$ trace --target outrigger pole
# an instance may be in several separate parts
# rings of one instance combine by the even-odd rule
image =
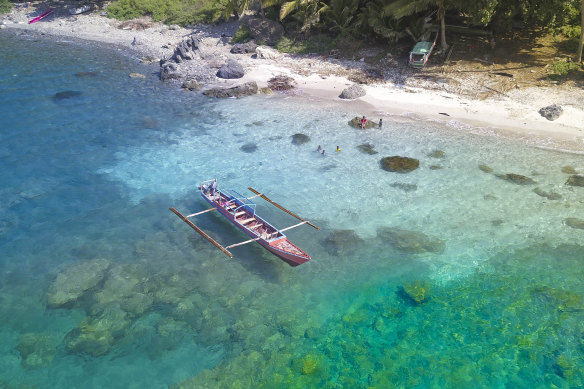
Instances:
[[[174,213],[181,219],[196,231],[208,240],[214,245],[231,258],[233,258],[233,255],[225,248],[217,242],[206,233],[189,220],[188,218],[183,215],[174,208],[170,206],[170,210]]]
[[[304,219],[295,214],[281,206],[264,195],[254,189],[250,187],[247,188],[254,193],[270,203],[280,209],[294,217],[304,222],[314,228],[318,230],[320,230],[320,228],[313,224],[311,222]]]

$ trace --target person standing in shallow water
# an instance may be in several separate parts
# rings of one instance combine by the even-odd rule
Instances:
[[[381,118],[379,121],[379,127],[381,130],[382,126],[383,123]]]
[[[367,120],[365,116],[363,116],[363,119],[362,117],[360,124],[361,122],[361,129],[365,130],[364,129],[366,128],[366,124]]]

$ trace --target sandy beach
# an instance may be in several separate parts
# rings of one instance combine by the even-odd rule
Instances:
[[[319,56],[296,56],[281,54],[276,59],[258,59],[251,55],[237,55],[228,53],[231,47],[228,37],[237,29],[237,23],[215,26],[197,26],[191,29],[167,26],[146,20],[129,23],[107,18],[98,10],[75,16],[70,16],[66,5],[54,11],[52,15],[37,23],[27,24],[29,19],[43,12],[32,4],[29,8],[18,7],[0,20],[2,28],[106,43],[131,52],[145,60],[154,61],[171,56],[177,44],[194,32],[201,38],[202,44],[200,50],[217,62],[232,57],[242,64],[246,73],[243,78],[236,80],[217,79],[216,85],[229,86],[255,80],[259,87],[267,86],[268,80],[274,76],[285,75],[292,77],[296,83],[296,93],[311,98],[343,101],[355,115],[368,115],[373,121],[383,117],[385,123],[402,118],[439,121],[464,129],[488,129],[482,133],[495,132],[518,138],[532,145],[551,148],[584,155],[584,89],[562,85],[512,88],[504,93],[494,94],[487,98],[470,98],[469,96],[440,89],[439,83],[420,82],[419,86],[405,85],[396,85],[392,82],[363,85],[367,94],[356,100],[343,100],[339,98],[340,93],[355,82],[349,80],[352,74],[362,65],[362,61],[335,61]],[[556,121],[550,121],[539,114],[538,109],[553,104],[561,105],[563,113]],[[448,76],[456,78],[456,73]]]

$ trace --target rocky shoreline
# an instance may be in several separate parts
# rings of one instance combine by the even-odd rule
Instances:
[[[190,91],[199,91],[212,97],[237,97],[260,92],[269,93],[270,83],[288,83],[288,89],[293,86],[296,93],[319,99],[335,100],[348,99],[355,114],[371,114],[382,117],[390,117],[412,114],[446,122],[456,121],[467,125],[500,129],[520,137],[537,138],[540,143],[550,147],[584,154],[584,89],[565,85],[525,87],[516,85],[510,88],[499,83],[509,81],[493,75],[494,68],[489,72],[463,72],[428,69],[423,72],[415,72],[403,65],[403,58],[387,54],[382,60],[374,62],[369,59],[379,55],[375,48],[365,48],[359,51],[358,57],[350,60],[339,58],[333,53],[325,55],[292,55],[280,53],[267,45],[259,45],[255,42],[274,42],[282,33],[277,23],[251,17],[246,17],[217,25],[186,28],[155,23],[147,18],[121,22],[103,16],[99,10],[71,17],[67,4],[54,11],[52,16],[34,24],[27,24],[28,20],[44,11],[33,4],[28,9],[17,8],[0,20],[0,27],[11,30],[81,39],[113,45],[118,49],[125,50],[146,62],[160,62],[160,80],[175,83]],[[246,23],[254,40],[247,44],[232,44],[231,40],[241,23]],[[547,120],[539,111],[550,106],[560,107],[552,109],[554,121]],[[486,95],[478,93],[480,84],[486,91],[500,89],[505,91]]]

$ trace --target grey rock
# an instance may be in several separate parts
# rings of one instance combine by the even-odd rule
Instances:
[[[181,86],[184,89],[186,89],[190,91],[200,90],[202,88],[201,87],[197,81],[198,80],[193,79],[189,79],[184,81]]]
[[[541,108],[538,112],[544,117],[549,120],[552,121],[557,119],[562,115],[563,111],[562,107],[558,105],[554,104],[549,106]]]
[[[253,81],[244,84],[229,88],[216,88],[207,90],[203,92],[203,94],[210,97],[225,98],[234,97],[238,97],[236,98],[257,94],[258,90],[257,82]]]
[[[255,53],[256,51],[257,45],[255,42],[251,41],[250,42],[242,43],[238,43],[234,44],[230,51],[233,54],[244,54]]]
[[[234,79],[243,78],[244,74],[243,66],[236,61],[231,59],[228,59],[225,65],[220,68],[217,73],[217,77],[225,79]]]
[[[343,90],[339,97],[342,99],[356,99],[358,98],[366,95],[366,91],[365,90],[361,85],[355,84]]]

